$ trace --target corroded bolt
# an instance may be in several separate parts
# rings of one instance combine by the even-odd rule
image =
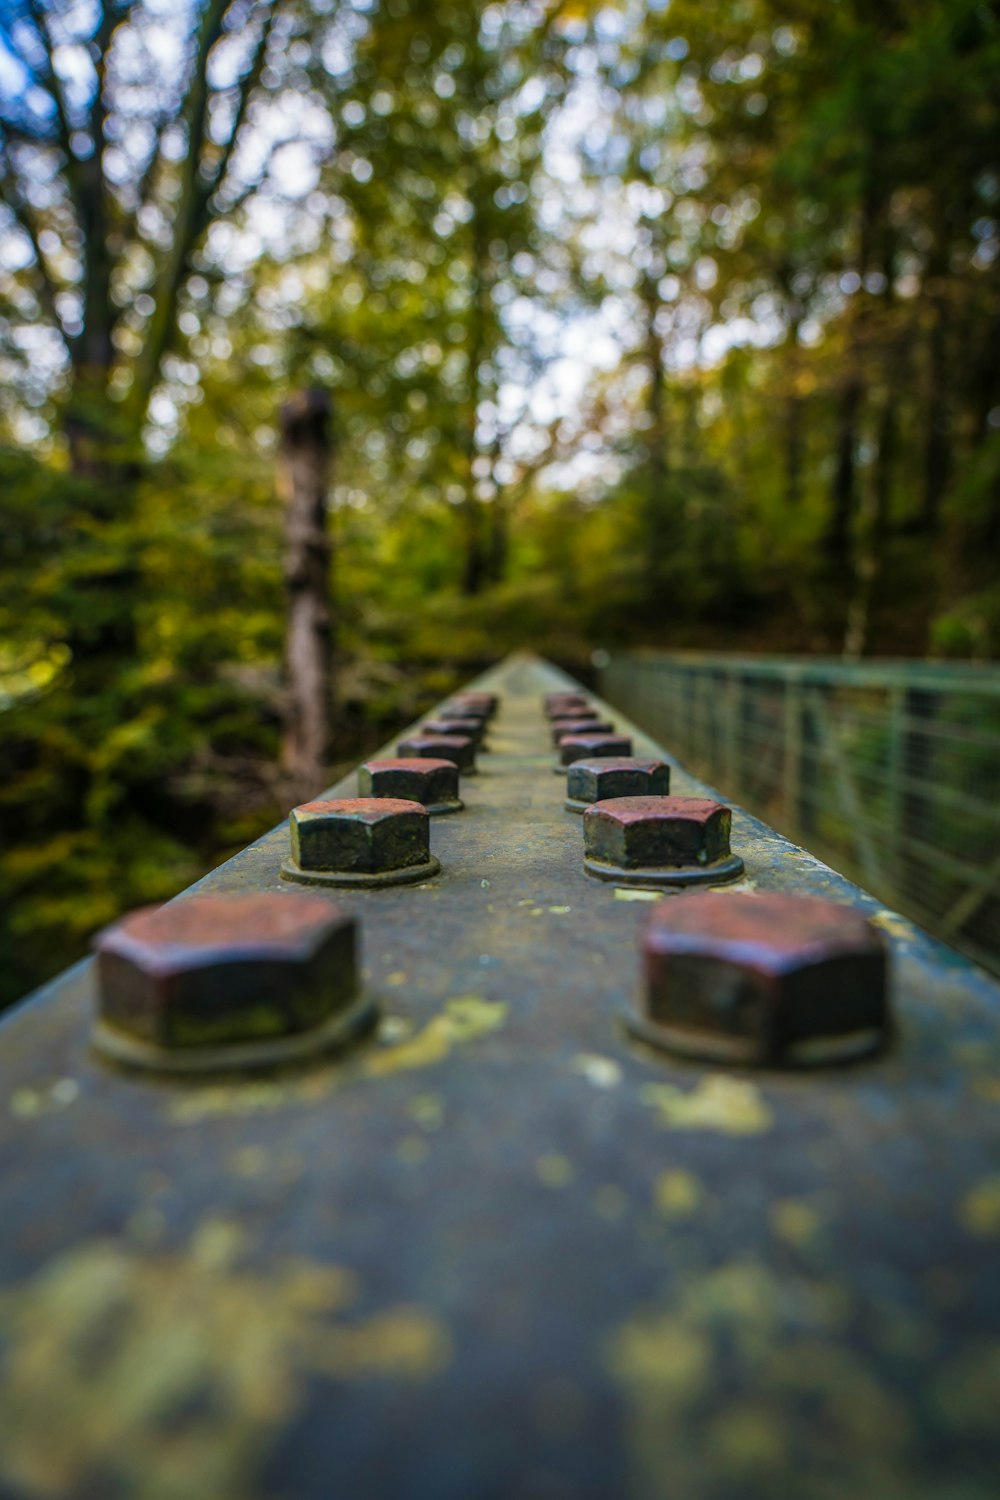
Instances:
[[[477,691],[467,691],[454,695],[449,701],[449,705],[463,705],[485,711],[487,717],[492,717],[496,712],[499,706],[499,696],[493,693]]]
[[[662,760],[627,757],[599,757],[575,762],[568,768],[566,810],[581,813],[594,802],[624,797],[667,796],[670,789],[670,766]]]
[[[422,733],[400,741],[398,748],[401,756],[419,758],[433,758],[450,760],[463,774],[474,774],[476,770],[475,759],[475,743],[469,735],[427,735]]]
[[[559,725],[569,722],[595,719],[599,717],[598,711],[590,706],[577,704],[562,707],[548,716],[550,724],[554,729]]]
[[[742,859],[730,852],[731,809],[709,799],[659,796],[617,798],[595,803],[583,813],[585,854],[584,867],[588,874],[621,884],[652,888],[664,886],[724,882],[738,877],[744,868]]]
[[[590,707],[587,698],[580,693],[566,693],[549,695],[545,698],[543,706],[546,716],[551,718],[564,711],[577,708],[585,710]]]
[[[559,765],[555,768],[558,774],[563,774],[564,768],[575,761],[600,756],[630,756],[632,752],[632,742],[628,737],[618,734],[603,732],[584,732],[565,736],[559,742]]]
[[[309,802],[293,809],[290,815],[291,858],[282,865],[282,876],[302,883],[341,886],[383,886],[420,881],[438,873],[441,865],[429,852],[429,818],[426,808],[414,801],[397,798],[359,798]]]
[[[98,1049],[120,1062],[165,1071],[198,1071],[271,1065],[309,1054],[350,1038],[372,1019],[373,1007],[360,995],[355,919],[322,896],[261,893],[246,895],[197,895],[163,907],[138,910],[102,932],[95,941],[99,1012],[92,1037]]]
[[[490,714],[484,705],[474,704],[467,704],[460,702],[449,702],[442,707],[435,716],[442,719],[475,725],[484,730],[490,718]]]
[[[478,747],[482,743],[485,733],[485,721],[470,719],[454,719],[443,716],[422,722],[420,729],[421,735],[468,736]]]
[[[814,1064],[847,1060],[875,1050],[885,1042],[890,1031],[886,945],[880,932],[856,909],[814,897],[769,893],[701,893],[658,904],[651,913],[643,940],[644,989],[637,1013],[629,1018],[630,1026],[645,1039],[684,1055],[742,1064]]]
[[[361,797],[405,799],[419,803],[432,815],[460,811],[464,805],[459,796],[459,771],[453,762],[441,759],[399,758],[371,761],[364,764],[358,770],[358,789]]]
[[[552,736],[553,744],[558,746],[563,738],[583,734],[612,733],[615,727],[611,721],[601,719],[595,715],[590,715],[566,721],[553,721],[552,730]]]

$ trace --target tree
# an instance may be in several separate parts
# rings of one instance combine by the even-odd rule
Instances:
[[[102,0],[94,6],[74,0],[12,0],[0,21],[0,40],[7,54],[0,97],[0,197],[9,223],[23,241],[20,276],[6,291],[18,319],[45,331],[61,427],[76,475],[102,478],[139,460],[139,433],[166,354],[189,338],[196,313],[181,326],[180,310],[211,222],[222,213],[232,214],[261,183],[263,168],[242,149],[280,15],[277,0],[195,0],[180,12],[184,30],[173,37],[149,0]]]

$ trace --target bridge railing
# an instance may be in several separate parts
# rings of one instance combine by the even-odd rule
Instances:
[[[601,695],[670,747],[697,775],[722,785],[730,796],[994,972],[1000,972],[1000,668],[962,664],[920,664],[890,660],[856,663],[824,660],[687,653],[635,652],[612,656],[601,672]]]

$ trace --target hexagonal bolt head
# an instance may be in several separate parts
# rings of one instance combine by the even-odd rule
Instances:
[[[556,769],[562,774],[563,768],[578,760],[602,756],[630,756],[632,752],[632,742],[628,737],[606,732],[585,732],[564,736],[559,742],[559,765]]]
[[[614,732],[615,727],[613,723],[593,715],[570,720],[552,720],[552,742],[557,747],[564,737],[586,734],[608,734]]]
[[[426,735],[422,733],[399,742],[398,749],[402,757],[445,759],[451,761],[462,773],[471,774],[476,772],[474,739],[467,735]]]
[[[467,737],[473,740],[476,746],[480,746],[485,735],[485,721],[476,719],[453,719],[441,717],[426,721],[421,726],[421,734],[427,736],[437,735]]]
[[[847,1060],[878,1049],[890,1034],[886,944],[881,934],[858,910],[815,897],[780,894],[702,893],[656,904],[643,939],[644,991],[631,1027],[646,1039],[677,1053],[745,1065],[816,1064]]]
[[[743,871],[743,861],[730,853],[731,810],[723,804],[706,799],[662,796],[616,798],[595,803],[583,813],[586,872],[601,878],[628,884],[652,886],[716,882],[734,878]]]
[[[552,718],[567,711],[579,709],[585,711],[590,710],[590,704],[583,694],[567,692],[547,695],[543,701],[543,708],[547,717]]]
[[[420,803],[431,815],[459,811],[464,807],[459,795],[459,770],[450,760],[409,758],[371,761],[362,765],[358,772],[358,789],[361,797],[402,799]]]
[[[434,716],[436,720],[454,722],[467,727],[463,732],[471,732],[473,728],[483,734],[490,718],[490,712],[482,705],[468,705],[460,703],[448,703]]]
[[[469,691],[454,695],[449,701],[449,707],[461,705],[470,709],[474,709],[484,712],[487,718],[493,717],[498,709],[500,700],[498,695],[489,692]]]
[[[592,759],[574,762],[567,771],[567,810],[581,813],[590,805],[599,801],[626,797],[667,796],[670,789],[670,767],[666,762],[655,759],[641,759],[630,757],[600,757]]]
[[[120,1062],[170,1071],[200,1071],[218,1067],[271,1065],[346,1039],[372,1014],[371,1004],[360,1000],[355,919],[322,896],[262,893],[249,895],[203,895],[133,913],[102,932],[95,940],[98,1002],[94,1044]]]
[[[293,809],[289,818],[292,858],[282,866],[282,876],[310,884],[351,885],[383,885],[407,883],[438,873],[440,865],[429,853],[429,817],[426,809],[417,802],[396,798],[360,798],[310,802]]]

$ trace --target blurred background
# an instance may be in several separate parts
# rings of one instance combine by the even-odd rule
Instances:
[[[84,952],[89,934],[126,908],[172,895],[481,667],[520,646],[538,650],[592,681],[595,660],[625,707],[643,706],[623,661],[632,647],[833,657],[992,660],[1000,640],[1000,4],[968,0],[664,0],[599,4],[581,0],[4,0],[0,15],[0,1000],[7,1004]],[[866,738],[862,695],[860,751],[885,750],[885,793],[913,843],[924,840],[943,717],[972,748],[942,816],[975,868],[996,858],[996,827],[983,824],[983,782],[996,768],[1000,697],[979,697],[960,721],[944,709],[942,668],[900,690],[898,727]],[[847,700],[820,694],[804,718],[789,719],[787,683],[778,707],[740,710],[745,758],[759,776],[770,734],[786,758],[752,804],[797,830],[811,774],[801,755],[834,742]],[[730,725],[688,715],[690,743],[674,745],[735,795],[743,772]],[[837,752],[823,761],[845,827],[864,801]],[[983,922],[986,885],[956,879],[945,893],[957,920]],[[304,687],[325,680],[319,723],[301,723]],[[674,682],[673,697],[675,726],[691,704]]]

